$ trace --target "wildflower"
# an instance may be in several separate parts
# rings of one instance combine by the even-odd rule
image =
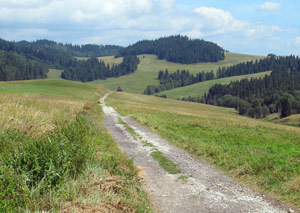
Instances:
[[[6,186],[5,183],[4,185],[3,183],[2,190],[4,190]]]

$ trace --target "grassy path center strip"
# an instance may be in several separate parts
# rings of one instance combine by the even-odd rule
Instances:
[[[143,146],[147,146],[155,148],[155,151],[151,152],[151,157],[158,162],[161,167],[166,171],[171,174],[176,174],[181,173],[181,171],[178,166],[178,165],[163,155],[163,153],[157,150],[154,145],[147,141],[148,140],[143,140],[143,137],[138,135],[134,130],[132,127],[131,127],[125,122],[120,118],[119,119],[119,124],[123,125],[126,129],[132,136],[135,140],[142,139],[138,141],[140,141],[145,145]]]

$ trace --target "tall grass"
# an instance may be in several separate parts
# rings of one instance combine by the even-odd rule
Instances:
[[[87,162],[93,157],[93,145],[89,140],[89,128],[84,118],[77,114],[75,121],[71,122],[58,123],[54,129],[40,138],[35,138],[29,137],[15,130],[5,130],[0,133],[0,146],[3,147],[0,158],[1,172],[3,175],[0,180],[0,184],[4,190],[0,192],[2,203],[0,210],[4,211],[13,210],[20,210],[22,207],[21,203],[23,202],[31,209],[34,202],[30,201],[33,197],[42,195],[64,183],[69,178],[75,178],[85,169]],[[35,194],[30,194],[33,190]]]
[[[105,128],[102,120],[103,114],[101,107],[96,103],[107,91],[104,87],[62,80],[37,80],[33,81],[0,82],[0,212],[14,212],[18,211],[25,212],[38,211],[61,212],[82,212],[86,211],[107,212],[151,212],[151,206],[147,196],[142,187],[140,179],[137,175],[138,171],[133,162],[120,152],[117,145]]]

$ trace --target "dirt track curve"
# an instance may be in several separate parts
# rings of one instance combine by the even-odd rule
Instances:
[[[238,183],[234,180],[218,171],[212,166],[201,160],[192,157],[184,151],[173,146],[156,134],[127,117],[120,116],[113,108],[106,105],[105,100],[109,93],[100,100],[105,115],[104,122],[110,133],[116,141],[123,152],[125,152],[129,157],[134,159],[135,164],[143,170],[144,187],[150,196],[152,200],[153,205],[158,212],[174,212],[178,213],[193,212],[207,213],[206,212],[216,213],[227,212],[225,213],[251,212],[268,213],[291,212],[296,212],[283,204],[267,198],[263,195],[245,187]],[[151,144],[168,158],[178,165],[183,174],[170,175],[163,169],[159,165],[150,155],[154,148],[149,146],[145,146],[145,141]],[[134,130],[138,137],[133,137],[122,124],[120,124],[119,119],[123,120]]]

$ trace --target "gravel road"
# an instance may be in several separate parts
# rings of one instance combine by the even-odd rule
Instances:
[[[110,133],[118,144],[121,150],[127,154],[130,158],[133,158],[135,163],[141,171],[140,173],[144,181],[144,186],[151,198],[154,208],[158,212],[174,212],[178,213],[191,212],[204,212],[218,213],[224,212],[228,213],[249,212],[269,213],[290,212],[296,212],[287,206],[245,187],[208,164],[203,160],[196,159],[188,154],[184,151],[171,145],[165,140],[145,127],[140,125],[130,118],[121,116],[111,107],[105,105],[105,98],[111,93],[107,93],[100,101],[105,115],[104,122]],[[158,150],[171,160],[178,165],[182,173],[174,175],[168,173],[163,169],[159,165],[149,154],[155,149]],[[119,119],[126,123],[135,131],[136,135],[131,135],[125,126],[119,123]],[[145,142],[152,144],[154,146],[145,146]]]

